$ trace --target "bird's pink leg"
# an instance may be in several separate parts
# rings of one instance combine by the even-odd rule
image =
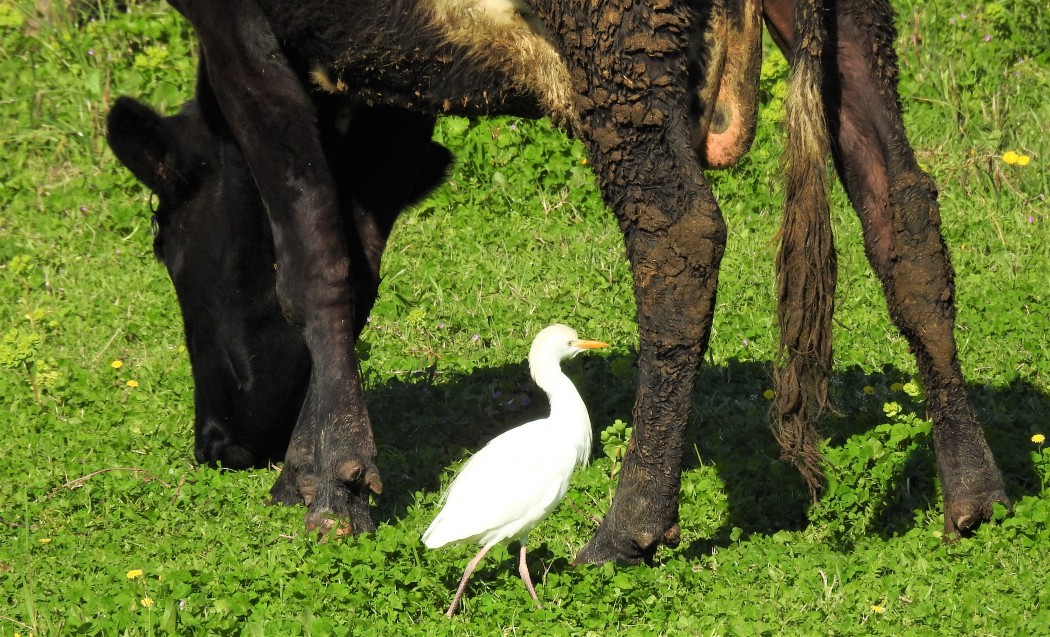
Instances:
[[[540,604],[529,573],[526,562],[526,546],[524,542],[522,542],[520,550],[519,567],[519,573],[527,589],[534,601],[536,601],[536,607],[541,609],[541,604]]]
[[[467,566],[462,577],[461,581],[454,598],[446,614],[449,619],[454,615],[458,604],[465,590],[469,578],[482,559],[492,546],[484,546]]]

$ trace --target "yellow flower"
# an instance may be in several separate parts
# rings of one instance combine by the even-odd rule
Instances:
[[[154,601],[149,597],[145,597],[140,600],[140,604],[144,607],[149,608],[154,606]]]
[[[126,382],[126,385],[131,388],[134,388],[139,386],[139,384],[136,380],[132,379]]]
[[[775,396],[775,392],[772,389],[768,389],[763,392],[762,396],[768,400],[772,400]]]
[[[873,387],[869,385],[865,385],[862,390],[866,395],[874,395],[875,391],[874,387]]]
[[[1031,158],[1025,155],[1023,155],[1011,150],[1002,155],[1002,160],[1009,165],[1013,165],[1024,166],[1028,164]]]
[[[115,360],[111,363],[111,367],[114,369],[119,369],[123,366],[123,362],[120,360]]]
[[[127,572],[127,579],[134,579],[139,577],[143,575],[143,571],[140,569],[132,569]]]
[[[580,160],[581,165],[586,165],[588,162],[587,158],[585,157]]]
[[[41,538],[40,537],[39,542],[43,544],[47,544],[51,542],[51,538]]]
[[[878,614],[885,612],[886,608],[878,605],[873,604],[871,605],[870,606],[870,610],[875,613]]]
[[[1036,434],[1031,437],[1031,440],[1033,443],[1041,445],[1045,442],[1045,436],[1042,434]]]
[[[905,386],[901,383],[897,382],[890,384],[890,390],[896,392],[901,391],[904,387]]]

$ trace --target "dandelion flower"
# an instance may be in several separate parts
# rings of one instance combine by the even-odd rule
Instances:
[[[51,538],[45,538],[39,538],[39,542],[42,544],[47,544],[51,542]]]
[[[154,600],[149,597],[145,597],[140,600],[140,604],[146,608],[150,608],[154,606]]]
[[[869,395],[874,395],[875,391],[875,388],[869,385],[865,385],[862,390],[864,394]]]
[[[1004,153],[1001,158],[1006,164],[1010,165],[1025,166],[1030,162],[1031,158],[1027,156],[1011,150]]]
[[[875,613],[878,614],[885,612],[885,607],[878,605],[874,604],[870,605],[870,610]]]
[[[131,379],[126,382],[126,386],[131,387],[129,388],[134,388],[139,386],[139,384],[136,380],[132,379]]]
[[[581,166],[582,165],[586,165],[588,162],[586,157],[580,159]]]
[[[1042,434],[1036,434],[1031,437],[1031,441],[1036,444],[1040,445],[1045,442],[1045,436]]]
[[[768,400],[772,400],[775,396],[775,392],[771,389],[767,389],[763,392],[762,396]]]
[[[114,369],[119,369],[123,366],[123,362],[120,360],[115,360],[109,365]]]
[[[140,569],[133,569],[128,571],[126,575],[128,579],[134,579],[142,576],[144,572]]]

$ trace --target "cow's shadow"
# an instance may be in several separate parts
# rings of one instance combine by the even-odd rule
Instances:
[[[385,488],[376,512],[376,522],[394,522],[402,518],[421,492],[438,492],[443,472],[498,434],[518,424],[547,415],[546,396],[530,380],[526,362],[478,369],[468,374],[442,374],[439,369],[424,370],[399,379],[370,384],[367,394]],[[724,486],[726,517],[717,530],[705,537],[688,537],[685,554],[696,556],[755,534],[802,529],[808,524],[812,497],[797,470],[779,459],[779,450],[769,429],[769,400],[762,394],[772,386],[770,363],[731,361],[718,365],[705,363],[700,370],[683,465],[686,472],[700,466],[713,467]],[[1020,377],[1004,388],[970,384],[968,391],[1004,477],[1010,500],[1040,492],[1040,477],[1031,462],[1032,414],[1050,414],[1050,397]],[[875,374],[852,368],[836,373],[832,381],[838,413],[824,419],[823,432],[833,447],[888,421],[882,403],[894,400],[922,416],[921,403],[891,386],[909,381],[912,374],[888,366]],[[934,454],[928,438],[905,457],[884,496],[865,517],[863,533],[888,538],[915,527],[916,510],[940,509]],[[595,455],[602,455],[599,432],[617,419],[630,422],[635,390],[633,355],[579,357],[564,366],[588,403],[594,428]],[[848,545],[849,537],[831,538]]]

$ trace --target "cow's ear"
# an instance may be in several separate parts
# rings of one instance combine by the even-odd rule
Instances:
[[[408,194],[408,200],[406,205],[413,205],[427,196],[447,179],[450,167],[453,162],[453,155],[447,148],[436,142],[431,141],[423,154],[418,174]]]
[[[178,141],[169,127],[168,121],[148,106],[128,97],[119,97],[107,116],[107,142],[118,159],[141,181],[154,192],[163,197],[172,194],[180,177],[180,164],[183,153]]]

